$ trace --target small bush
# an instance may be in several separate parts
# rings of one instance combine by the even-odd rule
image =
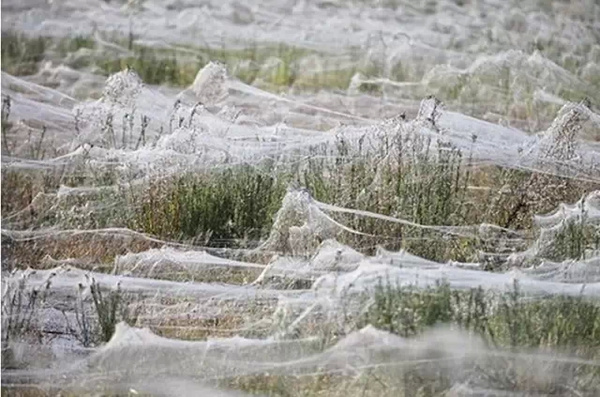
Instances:
[[[208,242],[216,244],[242,239],[251,240],[259,239],[267,234],[274,215],[278,208],[285,193],[286,185],[283,177],[275,177],[250,167],[242,167],[205,174],[190,174],[163,180],[153,183],[141,193],[141,200],[134,199],[133,203],[142,203],[135,208],[130,224],[134,229],[162,237],[180,239],[204,239]]]
[[[298,174],[298,184],[307,188],[317,200],[344,207],[368,211],[403,219],[422,225],[450,226],[475,224],[481,221],[481,212],[472,210],[468,205],[471,165],[463,159],[462,152],[440,140],[436,150],[430,138],[415,137],[412,146],[405,146],[409,137],[401,135],[394,138],[382,138],[380,151],[374,155],[366,156],[359,147],[357,152],[351,151],[343,140],[338,141],[339,154],[334,161],[320,158],[309,160],[307,167]],[[370,246],[380,244],[389,249],[405,248],[412,253],[434,260],[463,259],[473,255],[475,246],[470,246],[464,239],[448,236],[443,240],[437,232],[428,229],[397,224],[361,216],[346,215],[338,217],[341,222],[355,229],[378,237],[367,241],[361,236],[357,242],[353,236],[344,236],[352,246]],[[433,238],[439,239],[435,245],[428,243]]]
[[[373,302],[360,322],[360,326],[371,324],[378,328],[404,336],[411,336],[421,333],[426,329],[435,325],[452,324],[461,328],[478,333],[494,345],[502,347],[570,348],[592,355],[597,354],[600,343],[600,306],[597,302],[589,301],[581,297],[559,296],[530,300],[521,292],[517,282],[511,291],[498,295],[484,292],[481,288],[464,291],[451,290],[449,284],[442,282],[437,286],[424,289],[397,286],[389,280],[378,283],[373,292]]]
[[[129,304],[132,298],[123,293],[118,284],[115,289],[103,292],[101,287],[93,278],[89,287],[92,298],[94,311],[96,315],[97,327],[96,331],[97,335],[97,339],[101,342],[108,342],[114,334],[117,322],[124,321],[133,327],[137,321],[136,312],[131,312],[129,308]],[[92,339],[88,335],[90,331],[90,323],[86,316],[82,305],[78,314],[78,325],[83,335],[88,341]]]
[[[2,31],[2,70],[13,75],[28,75],[35,74],[39,68],[39,62],[43,60],[48,44],[48,39],[41,37],[29,37],[23,34],[18,34],[11,32]]]
[[[552,244],[547,252],[544,252],[544,257],[551,260],[558,261],[563,261],[569,259],[586,259],[588,251],[595,251],[600,249],[600,227],[587,222],[584,217],[580,220],[573,220],[567,221],[565,225],[560,232],[556,235]]]

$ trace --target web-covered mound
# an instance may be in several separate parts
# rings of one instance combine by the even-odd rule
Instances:
[[[270,280],[293,279],[314,281],[313,289],[322,290],[342,296],[349,293],[360,293],[371,289],[382,280],[391,280],[399,284],[415,285],[421,288],[432,286],[441,279],[448,281],[453,288],[466,289],[483,286],[487,289],[502,291],[518,280],[524,291],[533,295],[562,294],[577,296],[582,295],[598,297],[600,285],[598,275],[597,252],[584,252],[582,257],[590,259],[555,261],[552,249],[560,244],[561,234],[572,222],[578,222],[597,234],[597,192],[592,192],[575,205],[564,205],[553,214],[535,219],[540,228],[539,235],[525,251],[504,256],[505,266],[509,268],[516,265],[521,267],[504,273],[492,273],[484,271],[481,263],[464,263],[453,261],[441,263],[421,258],[404,251],[392,252],[380,248],[375,256],[367,257],[329,238],[346,234],[363,234],[334,220],[331,215],[338,213],[352,213],[360,217],[374,218],[424,229],[432,228],[441,233],[480,236],[487,236],[494,225],[475,227],[436,227],[428,225],[420,225],[405,220],[362,211],[341,208],[316,201],[303,191],[288,193],[276,218],[271,235],[264,246],[257,248],[282,251],[288,255],[274,257],[256,282],[266,283]],[[305,237],[295,230],[311,230]]]
[[[109,383],[118,391],[125,387],[153,393],[163,389],[147,379],[159,376],[169,379],[182,379],[191,390],[203,390],[228,379],[269,373],[275,376],[312,376],[316,374],[335,374],[347,376],[363,376],[365,371],[393,369],[427,360],[433,366],[423,371],[443,371],[460,390],[471,390],[490,384],[468,376],[483,365],[493,368],[508,359],[536,380],[541,375],[527,370],[532,362],[549,363],[553,369],[588,364],[584,361],[563,356],[530,355],[491,349],[469,334],[450,332],[431,333],[416,339],[405,339],[369,326],[349,333],[339,340],[324,347],[321,337],[293,337],[318,324],[342,330],[349,326],[341,319],[359,315],[372,305],[372,292],[383,285],[421,290],[437,286],[442,279],[451,290],[470,290],[481,288],[488,293],[501,295],[516,285],[526,299],[538,299],[550,296],[565,296],[597,300],[600,296],[600,278],[598,258],[554,262],[546,260],[537,265],[495,272],[484,271],[479,263],[439,262],[422,258],[405,251],[394,252],[380,248],[372,257],[330,238],[347,233],[360,233],[333,219],[336,213],[350,211],[359,216],[379,216],[386,221],[425,227],[402,219],[328,205],[315,200],[304,190],[291,190],[284,200],[270,237],[265,244],[246,254],[253,256],[279,251],[266,266],[242,260],[234,260],[194,249],[162,248],[116,257],[113,274],[90,272],[67,266],[46,270],[17,271],[3,279],[3,294],[21,281],[27,290],[44,291],[47,297],[35,320],[43,329],[58,332],[74,320],[69,307],[82,302],[83,309],[92,303],[91,290],[96,287],[108,292],[116,289],[136,298],[129,306],[140,308],[140,318],[151,327],[167,329],[170,321],[225,321],[231,314],[251,316],[253,305],[265,305],[270,308],[267,316],[238,329],[233,333],[266,331],[266,338],[234,337],[193,342],[159,336],[147,329],[137,329],[120,324],[110,342],[98,349],[80,352],[71,366],[43,372],[10,373],[10,383],[20,383],[26,377],[40,383],[55,382],[62,387],[90,388]],[[246,285],[192,281],[196,275],[215,266],[222,269],[249,267],[263,272]],[[540,227],[551,227],[589,207],[589,219],[595,219],[596,196],[595,192],[574,205],[564,205],[555,213],[539,218]],[[53,342],[53,357],[74,357],[72,350]],[[441,233],[478,233],[478,227],[457,228],[439,228]],[[42,232],[20,232],[20,238],[40,236]],[[35,360],[42,352],[31,348],[28,360]],[[186,281],[168,281],[173,272]],[[494,388],[505,390],[506,385],[493,383]],[[294,232],[295,228],[310,230],[306,234]],[[78,345],[71,339],[66,339],[69,346]],[[536,259],[545,258],[539,252]]]
[[[522,51],[511,50],[490,56],[481,56],[465,69],[459,69],[446,65],[440,65],[433,68],[424,76],[423,81],[428,87],[451,91],[461,99],[468,102],[479,100],[489,103],[492,109],[494,100],[503,101],[506,95],[513,95],[510,102],[516,103],[532,100],[531,94],[537,90],[541,90],[553,94],[563,93],[567,90],[572,90],[576,92],[591,93],[590,88],[575,75],[546,58],[538,51],[528,54]],[[454,81],[454,85],[448,83]]]
[[[372,386],[381,393],[396,393],[402,390],[402,382],[395,373],[409,365],[416,365],[419,375],[427,377],[435,374],[450,378],[457,393],[474,393],[484,388],[499,393],[510,390],[501,379],[489,379],[484,376],[473,377],[473,373],[485,373],[496,366],[508,363],[530,382],[543,384],[548,378],[577,365],[593,365],[589,362],[569,357],[558,357],[548,354],[511,353],[487,346],[480,339],[460,331],[440,329],[409,340],[369,326],[349,334],[330,347],[320,351],[315,340],[305,339],[285,341],[233,338],[191,342],[172,340],[155,335],[147,329],[131,328],[120,322],[111,341],[85,359],[74,363],[71,370],[37,375],[38,380],[55,383],[63,386],[76,385],[91,388],[106,384],[105,389],[115,392],[133,390],[137,393],[160,393],[166,395],[192,395],[199,390],[210,390],[210,386],[226,380],[263,373],[278,376],[310,377],[315,376],[341,376],[362,377],[366,373],[377,376],[385,384]],[[160,376],[168,385],[179,383],[179,387],[167,391],[151,379]],[[19,378],[11,373],[11,380]],[[351,385],[341,384],[351,389]]]
[[[116,257],[113,273],[131,276],[154,278],[163,278],[168,275],[179,275],[185,279],[192,279],[201,275],[203,271],[218,268],[224,268],[231,267],[240,268],[263,269],[264,265],[226,259],[224,258],[211,255],[205,251],[183,251],[165,246],[160,249],[153,249],[138,253],[131,253],[121,256]]]
[[[62,155],[40,161],[25,160],[20,157],[31,151],[31,147],[16,148],[14,156],[3,161],[13,167],[53,168],[69,166],[71,172],[94,174],[105,173],[115,174],[117,180],[128,181],[213,167],[263,163],[268,160],[290,165],[316,151],[331,158],[342,155],[336,147],[341,140],[350,145],[346,149],[364,156],[383,151],[391,158],[396,157],[392,149],[385,149],[385,142],[393,142],[402,136],[405,149],[418,148],[419,141],[430,140],[433,148],[448,145],[470,155],[475,162],[536,171],[597,182],[598,144],[584,139],[595,136],[600,118],[586,103],[566,103],[549,128],[537,136],[531,136],[517,129],[506,127],[445,110],[442,103],[433,97],[421,101],[415,118],[397,117],[382,121],[374,121],[329,108],[305,103],[302,99],[278,96],[244,84],[228,76],[224,66],[217,63],[209,63],[199,71],[195,82],[189,88],[177,93],[170,94],[145,85],[133,70],[128,69],[108,77],[100,99],[82,103],[57,97],[60,93],[24,82],[12,77],[8,80],[29,89],[36,101],[45,101],[37,92],[50,97],[50,103],[56,102],[47,117],[57,120],[54,128],[62,130],[57,135],[64,144],[58,148]],[[329,124],[344,123],[325,131],[295,127],[287,124],[285,118],[291,112],[296,113],[304,120],[315,120],[314,112]],[[29,117],[25,107],[32,100],[15,91],[12,105],[18,116]],[[277,106],[256,114],[254,106],[267,100]],[[73,134],[70,139],[65,134],[65,128]],[[71,109],[73,119],[69,121],[67,112]],[[356,125],[345,125],[349,120]]]
[[[527,250],[523,252],[513,254],[509,259],[509,263],[522,263],[525,261],[531,261],[537,258],[551,258],[558,247],[563,243],[565,238],[576,238],[572,235],[579,233],[589,235],[589,238],[597,234],[600,229],[600,200],[599,191],[594,191],[581,198],[577,203],[571,204],[562,203],[554,212],[544,215],[537,215],[534,220],[540,231],[539,236]],[[582,251],[580,255],[586,258],[598,257],[598,245],[594,248],[582,247]]]

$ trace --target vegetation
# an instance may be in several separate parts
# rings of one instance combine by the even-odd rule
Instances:
[[[394,343],[370,350],[370,361],[380,359],[382,363],[351,377],[335,372],[317,371],[306,374],[299,370],[295,375],[265,374],[237,377],[223,381],[221,385],[255,393],[295,396],[314,395],[374,395],[430,396],[455,393],[457,384],[479,385],[498,392],[552,395],[567,394],[576,389],[585,395],[597,393],[600,373],[592,364],[554,361],[554,356],[518,354],[534,347],[540,352],[563,352],[576,353],[591,360],[597,360],[600,344],[600,304],[580,297],[550,297],[532,300],[523,293],[516,282],[512,290],[502,293],[486,292],[480,288],[463,291],[453,290],[443,281],[436,286],[423,289],[396,285],[392,280],[382,280],[374,289],[364,294],[367,308],[359,318],[345,318],[343,326],[348,333],[370,324],[380,329],[415,340],[412,351],[408,346],[405,351]],[[443,353],[443,346],[431,342],[420,352],[417,347],[421,337],[435,330],[450,334],[455,330],[483,339],[486,347],[478,347],[477,354],[469,356],[469,339],[454,340],[451,348],[460,352]],[[338,329],[334,338],[328,340],[331,345],[345,333]],[[403,352],[393,357],[396,348]],[[443,339],[433,339],[443,345]],[[354,322],[354,328],[347,329]]]
[[[102,292],[101,286],[93,279],[89,287],[97,319],[99,330],[99,338],[100,342],[108,342],[112,337],[115,331],[116,324],[121,321],[124,321],[131,325],[135,325],[136,321],[135,317],[130,312],[128,306],[128,301],[132,298],[127,298],[121,290],[119,285],[113,290]],[[85,325],[83,320],[80,323],[81,326]]]
[[[345,153],[333,160],[316,148],[303,168],[275,169],[267,165],[229,167],[209,172],[191,173],[155,179],[142,186],[103,190],[84,196],[68,196],[60,200],[51,211],[35,206],[23,212],[39,193],[54,193],[60,185],[95,184],[94,179],[86,181],[66,177],[55,171],[3,172],[3,192],[2,209],[5,216],[18,213],[25,225],[36,226],[58,224],[71,228],[126,227],[167,240],[188,241],[216,246],[252,245],[268,236],[274,217],[289,187],[305,187],[316,200],[335,205],[389,216],[426,226],[447,227],[451,229],[412,226],[350,214],[332,214],[336,220],[367,235],[343,233],[337,238],[370,254],[377,244],[392,250],[405,249],[414,254],[437,261],[469,261],[482,259],[476,256],[480,250],[500,249],[497,241],[482,239],[474,229],[452,232],[452,227],[468,227],[486,222],[515,230],[529,230],[531,238],[535,238],[532,220],[534,215],[551,211],[562,202],[575,202],[594,185],[530,172],[475,168],[461,152],[440,142],[434,147],[430,140],[423,139],[422,150],[402,151],[401,136],[393,147],[382,148],[380,154],[367,156],[362,153]],[[571,224],[560,233],[550,251],[542,253],[547,260],[582,259],[586,252],[598,248],[598,228],[583,221],[582,225]],[[398,158],[385,157],[388,151],[400,153]],[[553,195],[539,194],[541,185]],[[482,189],[472,190],[471,185],[479,185]],[[434,238],[438,244],[429,244]]]
[[[354,144],[339,137],[335,147],[314,146],[301,162],[230,165],[146,178],[122,170],[117,162],[94,163],[86,157],[65,167],[21,169],[2,166],[2,273],[13,282],[2,285],[2,370],[22,367],[16,347],[20,343],[43,344],[49,337],[66,337],[86,348],[95,348],[110,341],[119,322],[148,327],[161,336],[187,340],[238,336],[261,338],[279,331],[284,321],[276,298],[249,300],[224,299],[213,313],[213,299],[128,294],[118,285],[110,290],[92,279],[59,303],[47,299],[53,280],[33,289],[25,276],[15,282],[11,272],[30,267],[39,270],[69,264],[85,270],[110,273],[118,256],[166,246],[224,252],[231,258],[253,261],[250,268],[211,267],[197,275],[177,268],[161,281],[220,283],[244,286],[258,279],[280,255],[290,256],[293,248],[269,251],[262,256],[253,250],[268,238],[287,191],[305,188],[314,200],[353,211],[326,212],[339,225],[335,238],[363,254],[373,255],[378,248],[406,252],[437,262],[479,262],[486,271],[504,271],[515,264],[506,258],[531,246],[537,249],[533,257],[524,257],[521,266],[537,265],[544,261],[577,261],[596,257],[600,251],[600,226],[583,212],[549,229],[536,226],[535,216],[555,210],[562,203],[574,203],[599,187],[597,182],[476,163],[471,152],[452,146],[433,118],[425,120],[436,135],[429,136],[404,125],[405,115],[374,127]],[[323,350],[368,325],[414,341],[440,328],[483,339],[482,355],[465,359],[469,374],[434,347],[422,355],[390,359],[387,351],[371,352],[376,366],[335,371],[268,373],[220,378],[213,383],[253,393],[296,396],[329,395],[394,395],[413,396],[462,395],[457,385],[474,385],[509,393],[561,395],[595,395],[600,393],[600,371],[590,363],[600,360],[600,304],[583,296],[529,296],[516,281],[510,291],[456,290],[442,280],[433,288],[399,285],[395,280],[381,279],[375,287],[357,296],[344,296],[342,312],[331,314],[316,304],[282,334],[288,339],[314,337]],[[475,102],[484,94],[490,105],[482,105],[482,112],[499,112],[535,130],[558,105],[541,105],[534,100],[538,87],[521,81],[507,65],[478,75],[444,73],[428,76],[417,60],[412,65],[403,60],[384,65],[359,52],[339,57],[284,44],[250,45],[241,49],[197,47],[166,49],[138,45],[135,34],[107,38],[119,51],[87,35],[65,38],[35,37],[2,31],[2,71],[19,77],[39,73],[43,61],[58,61],[78,70],[104,76],[132,67],[146,84],[188,87],[208,61],[221,61],[236,79],[269,90],[308,94],[321,90],[366,93],[369,100],[389,94],[386,77],[398,82],[422,81],[418,90],[398,97],[403,101],[428,88],[458,107]],[[14,98],[2,95],[2,155],[40,161],[52,156],[46,127],[28,128],[10,114]],[[128,114],[130,140],[118,141],[110,111],[101,127],[109,145],[119,150],[136,150],[145,145],[149,116]],[[573,153],[579,119],[573,117],[546,154]],[[41,311],[63,312],[65,330],[49,330],[37,321]],[[594,89],[563,84],[556,89],[563,98],[579,100]],[[273,289],[307,289],[315,285],[313,275],[276,285]],[[574,74],[581,73],[587,58],[564,57],[564,66]],[[29,240],[9,232],[13,231],[56,230]],[[439,5],[428,0],[414,9],[433,14]],[[563,44],[538,42],[536,46],[540,51],[553,52]],[[548,358],[555,354],[576,355],[579,361]],[[60,189],[83,188],[76,194],[58,194]],[[305,218],[290,226],[303,231]],[[135,136],[134,120],[140,119],[139,137]],[[385,1],[382,7],[399,7],[396,1]],[[81,121],[77,113],[74,125],[78,134]],[[310,229],[317,244],[322,236]]]
[[[37,72],[40,63],[43,59],[48,45],[48,39],[41,37],[32,38],[25,35],[2,31],[2,70],[14,75],[24,75],[33,74]]]
[[[76,69],[90,69],[106,76],[116,73],[129,67],[135,70],[145,83],[156,85],[165,84],[180,87],[187,87],[193,82],[198,71],[210,61],[218,61],[224,63],[231,74],[245,83],[262,85],[268,88],[293,87],[306,91],[317,91],[323,89],[347,89],[353,76],[359,72],[367,76],[377,76],[381,71],[374,67],[362,68],[355,67],[338,69],[336,60],[330,60],[322,54],[313,51],[280,44],[263,46],[252,45],[244,49],[234,49],[205,47],[175,50],[155,49],[138,45],[119,37],[109,38],[112,42],[128,50],[129,54],[114,53],[99,46],[93,37],[79,36],[57,40],[47,37],[32,38],[3,30],[2,70],[14,75],[26,75],[35,74],[39,69],[41,61],[47,57],[61,61]],[[379,91],[378,87],[369,88],[366,84],[361,90],[370,92]],[[315,70],[307,74],[304,69],[307,65]],[[88,49],[88,52],[80,53],[80,49]]]
[[[590,256],[590,252],[597,252],[600,248],[600,230],[596,227],[587,223],[584,216],[580,221],[571,220],[567,222],[563,229],[557,234],[552,245],[550,246],[546,255],[550,260],[560,261],[568,259],[586,259]]]
[[[136,204],[129,225],[134,229],[165,238],[180,240],[197,240],[201,242],[230,245],[238,240],[255,241],[264,237],[268,232],[273,216],[280,206],[286,187],[284,177],[276,177],[249,166],[239,168],[216,171],[206,175],[198,174],[191,174],[155,181],[140,192],[132,192],[131,202]]]
[[[576,348],[594,356],[600,346],[600,305],[596,302],[587,300],[582,297],[561,296],[530,300],[520,291],[519,284],[515,281],[512,290],[501,294],[489,293],[480,288],[465,291],[453,290],[443,280],[437,287],[429,287],[424,290],[396,285],[390,280],[381,280],[378,286],[368,295],[373,297],[373,302],[359,324],[371,324],[379,328],[407,337],[416,336],[431,327],[444,324],[452,324],[462,329],[473,332],[485,338],[491,346],[513,348],[522,347],[533,348]]]
[[[2,337],[1,341],[2,357],[2,368],[18,368],[20,364],[14,357],[13,350],[13,344],[16,342],[21,342],[27,339],[37,341],[41,340],[41,333],[36,323],[41,305],[45,299],[50,280],[49,279],[47,284],[40,288],[29,288],[26,278],[22,278],[8,286],[3,285],[2,296]]]

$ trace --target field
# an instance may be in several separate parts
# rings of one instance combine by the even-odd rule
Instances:
[[[2,2],[2,226],[2,396],[15,396],[477,396],[600,396],[600,3],[593,1],[358,0],[160,1],[156,0],[62,1],[7,0]]]

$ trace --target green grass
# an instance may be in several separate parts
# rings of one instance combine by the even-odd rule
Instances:
[[[349,332],[357,330],[369,324],[406,338],[415,339],[435,329],[456,330],[482,338],[484,342],[474,353],[468,340],[459,340],[454,343],[464,343],[465,358],[453,357],[453,353],[443,353],[443,341],[432,342],[422,351],[413,352],[408,346],[405,353],[396,353],[394,343],[388,348],[374,349],[359,363],[368,367],[348,373],[326,372],[326,368],[319,368],[306,374],[302,371],[244,376],[223,380],[220,385],[252,393],[276,396],[315,396],[322,395],[345,396],[443,396],[458,384],[469,384],[501,392],[548,395],[563,395],[574,392],[593,396],[600,388],[600,371],[593,365],[575,361],[560,361],[559,357],[542,355],[560,351],[593,361],[600,358],[600,303],[579,297],[550,296],[533,300],[520,290],[517,283],[507,292],[490,293],[479,288],[461,291],[451,289],[443,280],[437,286],[424,289],[397,285],[391,280],[382,280],[373,290],[364,293],[363,302],[370,302],[362,313],[352,312],[355,317],[345,318],[334,338],[329,338],[325,346],[332,346]],[[317,322],[316,327],[327,328],[328,324]],[[452,345],[460,350],[461,346]]]
[[[568,221],[555,237],[553,242],[544,256],[551,260],[558,261],[563,261],[569,259],[587,259],[589,251],[596,251],[600,250],[600,227],[587,222],[585,218],[578,220],[572,220]]]
[[[460,151],[443,145],[434,152],[429,141],[424,142],[396,164],[381,162],[375,158],[367,159],[360,154],[342,152],[341,157],[334,161],[317,159],[310,160],[305,168],[273,171],[266,168],[236,167],[207,174],[192,174],[159,180],[139,191],[132,191],[129,200],[134,205],[132,218],[127,225],[137,230],[170,239],[187,239],[198,237],[210,242],[260,239],[266,237],[288,186],[306,187],[315,199],[328,203],[403,218],[426,225],[462,225],[479,222],[467,204],[467,187],[469,180],[469,166],[464,163]],[[424,230],[361,217],[341,215],[337,218],[352,228],[381,237],[376,241],[391,249],[408,248],[411,252],[433,259],[465,259],[468,253],[457,253],[469,245],[464,239],[449,239],[446,244],[433,246],[425,241],[435,236]],[[353,235],[347,235],[345,242],[360,246],[372,246],[375,241],[355,241]]]
[[[96,63],[102,73],[108,75],[118,72],[129,66],[136,70],[144,82],[151,84],[167,84],[182,87],[188,86],[193,82],[197,72],[210,61],[218,61],[225,64],[232,76],[247,84],[255,84],[270,89],[274,89],[294,87],[305,92],[312,92],[324,89],[347,89],[353,75],[361,71],[371,76],[377,75],[375,70],[362,70],[355,67],[340,69],[336,63],[328,60],[328,56],[315,51],[279,44],[262,46],[251,45],[245,49],[189,48],[199,54],[194,57],[187,53],[173,50],[160,50],[134,45],[133,49],[134,55],[126,57],[101,59]],[[302,61],[309,56],[313,56],[320,60],[323,70],[316,70],[311,73],[302,69]],[[377,92],[380,87],[360,87],[364,92]]]
[[[77,35],[73,37],[64,37],[57,41],[56,46],[56,50],[62,57],[66,57],[66,56],[83,48],[92,49],[96,48],[96,42],[92,37],[88,36]]]
[[[128,226],[134,229],[166,238],[187,240],[197,239],[215,244],[235,244],[235,240],[247,240],[252,241],[262,238],[267,234],[275,213],[279,207],[286,190],[285,176],[276,177],[249,166],[212,172],[208,174],[189,174],[154,182],[140,192],[132,192],[131,200],[134,205],[133,214]]]
[[[496,217],[512,227],[532,228],[531,224],[519,223],[537,209],[551,207],[586,186],[573,187],[556,179],[529,173],[498,170],[494,168],[476,169],[470,165],[469,158],[453,148],[442,145],[438,151],[426,140],[413,152],[404,149],[400,162],[382,162],[380,157],[354,153],[342,140],[337,144],[343,156],[321,160],[315,156],[305,167],[279,168],[242,166],[159,179],[139,189],[122,189],[116,194],[96,197],[107,208],[121,207],[121,215],[96,213],[98,225],[122,222],[128,226],[160,237],[233,247],[266,238],[288,185],[306,186],[318,200],[353,208],[365,209],[431,224],[460,225]],[[600,348],[600,305],[580,297],[551,297],[533,299],[520,291],[518,285],[506,293],[489,293],[480,288],[463,291],[452,290],[447,283],[424,289],[397,286],[392,279],[383,281],[358,299],[371,302],[362,313],[350,313],[339,330],[339,324],[320,321],[308,326],[308,334],[322,336],[326,347],[348,332],[369,324],[404,337],[416,337],[438,326],[460,329],[482,337],[491,349],[563,351],[598,361]],[[221,381],[221,385],[268,395],[415,395],[432,396],[445,392],[462,379],[433,363],[429,365],[402,366],[365,371],[353,378],[337,374],[283,375],[278,374],[238,377]],[[543,382],[522,372],[522,362],[514,358],[483,358],[473,364],[475,373],[495,388],[525,393],[564,394],[561,383],[592,396],[598,389],[600,373],[584,364],[553,364],[562,375],[554,382]],[[430,258],[461,259],[473,254],[481,242],[461,239],[447,241],[435,236],[423,235],[421,231],[348,215],[334,217],[361,231],[368,231],[384,238],[376,241],[393,247],[398,232],[403,237],[398,246]],[[109,339],[121,306],[117,291],[101,291],[90,322],[105,324],[95,329],[97,341]],[[584,229],[575,224],[564,229],[564,235],[557,238],[556,255],[544,254],[550,258],[580,257],[590,242]],[[339,239],[367,252],[367,246],[373,242],[342,235]],[[3,184],[21,185],[22,173],[3,173]],[[475,182],[495,188],[482,197],[480,190],[472,191],[467,187]],[[551,198],[530,192],[536,186],[545,186],[552,194]],[[15,198],[3,188],[3,212]],[[223,282],[240,282],[233,274],[230,279],[218,279]],[[82,197],[77,205],[84,208],[89,199]],[[64,203],[64,212],[77,203],[69,201]],[[380,177],[377,189],[371,187],[376,175]],[[420,237],[436,237],[435,247],[430,241]],[[198,332],[188,337],[205,337],[206,333]],[[48,219],[48,225],[56,224],[57,219]],[[91,182],[72,180],[74,184]],[[313,154],[322,154],[317,147]]]
[[[26,75],[35,74],[38,70],[39,64],[44,58],[48,46],[49,40],[44,37],[30,37],[23,34],[18,34],[11,32],[2,31],[2,47],[1,45],[2,70],[13,75]]]
[[[463,225],[478,221],[468,210],[467,191],[470,175],[470,166],[460,151],[441,142],[438,149],[434,149],[433,142],[426,138],[417,138],[414,146],[407,150],[402,148],[409,136],[397,136],[394,141],[382,142],[381,153],[367,158],[360,150],[356,153],[349,152],[344,142],[339,142],[340,158],[334,162],[327,160],[309,160],[308,167],[299,176],[299,184],[308,188],[317,200],[341,206],[368,211],[404,219],[423,225]],[[344,223],[361,232],[387,237],[390,241],[380,240],[388,249],[408,248],[413,253],[434,259],[442,259],[447,256],[449,247],[442,243],[434,247],[429,243],[422,244],[427,237],[432,237],[431,232],[419,229],[368,218],[349,216],[340,217]],[[391,158],[385,158],[386,153],[396,154]]]
[[[175,53],[159,56],[149,49],[143,48],[136,48],[134,56],[122,58],[109,58],[95,60],[95,63],[99,68],[102,74],[107,76],[121,71],[129,67],[135,70],[145,83],[157,85],[162,84],[166,84],[174,86],[188,86],[193,82],[197,72],[205,64],[201,62],[184,62],[178,59]]]
[[[137,321],[136,314],[130,311],[128,305],[134,297],[128,296],[122,292],[118,284],[114,289],[103,292],[101,287],[93,278],[89,287],[92,298],[94,310],[94,319],[97,324],[94,331],[95,333],[94,338],[101,343],[109,342],[114,334],[117,323],[123,321],[134,327]],[[83,320],[83,306],[81,306],[81,311],[80,315]],[[83,326],[84,321],[78,323]]]
[[[208,47],[189,47],[188,51],[151,48],[139,45],[120,37],[110,37],[109,40],[130,50],[133,54],[124,56],[100,49],[93,38],[88,36],[79,36],[57,39],[46,37],[30,37],[3,30],[2,69],[13,75],[25,75],[37,73],[40,63],[43,59],[56,59],[76,69],[90,69],[106,76],[116,73],[130,67],[136,71],[145,83],[156,85],[165,84],[180,87],[187,87],[193,82],[198,71],[210,61],[218,61],[224,63],[233,76],[248,84],[256,83],[270,89],[294,87],[303,91],[317,91],[323,89],[347,89],[353,74],[360,72],[371,77],[379,77],[380,71],[370,68],[363,70],[357,67],[339,68],[335,60],[331,61],[327,55],[319,52],[278,43],[259,46],[255,43],[241,49],[214,48]],[[303,70],[301,61],[309,56],[315,56],[323,64],[323,70],[315,70],[312,74]],[[360,89],[367,92],[378,92],[381,87],[366,85]],[[82,49],[94,50],[87,54],[73,55]],[[189,51],[197,53],[192,55]]]
[[[191,174],[159,180],[140,190],[132,191],[128,200],[133,206],[127,227],[165,238],[189,240],[195,238],[210,244],[236,244],[241,240],[257,241],[267,236],[287,187],[293,186],[306,188],[314,198],[325,203],[397,217],[424,225],[451,226],[470,226],[486,222],[517,230],[528,230],[532,239],[536,236],[531,221],[534,214],[549,212],[562,202],[575,202],[589,186],[558,178],[517,171],[506,172],[493,168],[482,171],[472,167],[470,160],[457,150],[443,145],[434,150],[428,140],[418,149],[407,151],[395,162],[387,162],[376,156],[367,158],[361,154],[345,152],[340,141],[341,156],[335,159],[319,157],[319,148],[314,151],[315,156],[302,167],[275,170],[263,167],[235,167],[206,174]],[[386,221],[348,214],[331,214],[335,219],[352,228],[374,237],[342,233],[337,239],[369,254],[377,244],[392,250],[405,249],[414,254],[433,260],[475,261],[479,250],[493,252],[503,241],[481,239],[475,235],[455,235],[429,229],[396,224]],[[565,252],[564,258],[580,258],[584,251],[597,245],[596,229],[589,227],[583,240],[575,236],[560,238],[555,250],[544,255],[546,259],[559,259],[559,252]],[[535,186],[545,186],[547,191],[552,190],[552,199],[540,194]],[[469,188],[473,184],[488,186],[489,190],[473,190]]]
[[[489,293],[479,288],[466,291],[452,290],[448,283],[440,282],[439,286],[420,289],[395,285],[392,280],[382,280],[368,295],[373,298],[373,303],[360,321],[359,325],[372,324],[378,328],[407,337],[415,336],[434,326],[447,324],[482,335],[491,345],[499,347],[556,348],[571,348],[585,352],[593,356],[598,354],[600,346],[600,304],[582,297],[557,296],[538,299],[531,299],[521,292],[517,282],[511,291],[500,294]]]
[[[434,143],[429,138],[417,137],[406,147],[410,134],[381,139],[379,151],[367,155],[361,147],[353,149],[343,140],[337,142],[339,156],[331,157],[327,149],[313,148],[311,157],[301,167],[235,166],[209,172],[190,173],[158,179],[134,188],[123,185],[115,191],[101,189],[95,195],[62,197],[50,212],[31,213],[29,227],[58,224],[68,228],[127,227],[165,239],[203,242],[210,245],[253,244],[267,236],[288,187],[305,187],[316,200],[339,206],[391,216],[424,225],[443,226],[476,226],[484,222],[526,232],[532,240],[537,233],[532,222],[533,215],[553,211],[561,202],[574,203],[586,192],[594,189],[593,185],[568,179],[522,171],[505,170],[495,167],[475,168],[468,155],[442,141]],[[340,241],[372,255],[376,244],[392,250],[405,249],[414,254],[437,261],[477,261],[479,251],[494,252],[502,247],[502,239],[481,239],[475,232],[454,234],[350,214],[331,214],[338,221],[369,236],[341,232]],[[52,193],[61,184],[72,186],[110,186],[118,180],[112,170],[81,179],[46,171],[16,172],[3,170],[2,210],[7,215],[26,207],[38,192]],[[570,227],[559,237],[553,250],[541,254],[547,259],[581,258],[586,251],[598,246],[597,228],[590,225],[582,232]],[[43,190],[36,187],[37,181],[43,181]],[[474,185],[483,189],[470,189]]]
[[[306,167],[298,171],[297,184],[307,188],[317,200],[343,207],[364,210],[407,220],[423,225],[452,226],[465,226],[489,223],[516,230],[534,230],[533,215],[551,212],[562,202],[573,203],[580,199],[585,192],[594,190],[597,186],[564,178],[523,171],[508,170],[495,167],[479,168],[472,166],[471,156],[439,140],[436,145],[428,138],[416,137],[409,148],[406,143],[412,135],[399,135],[392,139],[390,135],[381,141],[380,153],[366,156],[360,147],[353,151],[342,141],[338,142],[339,157],[334,160],[317,157],[309,160]],[[395,224],[390,222],[351,215],[335,215],[336,219],[356,230],[381,237],[370,240],[360,236],[342,236],[342,240],[354,247],[378,244],[393,250],[403,248],[414,254],[438,261],[450,260],[467,261],[474,260],[478,250],[493,250],[492,242],[481,241],[477,238],[443,234],[427,229]],[[570,240],[564,243],[569,247],[578,242]],[[485,189],[474,190],[474,185]]]

